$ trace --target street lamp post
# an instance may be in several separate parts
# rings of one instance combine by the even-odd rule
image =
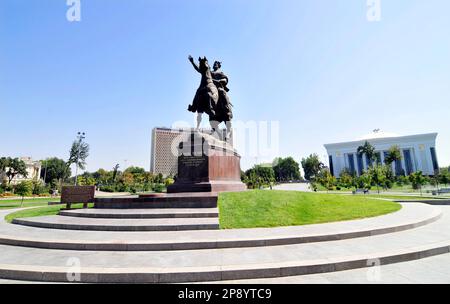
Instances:
[[[85,138],[86,133],[84,132],[78,132],[77,135],[78,145],[79,143],[80,147],[82,142]],[[75,182],[75,186],[77,186],[78,182],[77,183],[78,175],[78,160],[75,162],[76,166]]]

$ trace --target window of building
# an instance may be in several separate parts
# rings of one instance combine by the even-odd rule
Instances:
[[[404,175],[404,171],[402,167],[402,163],[401,160],[397,160],[399,161],[395,161],[395,171],[397,176]]]
[[[355,171],[354,154],[348,154],[349,170],[352,175],[353,173],[354,175]]]
[[[405,150],[403,151],[405,163],[406,174],[409,175],[412,173],[413,173],[413,166],[411,157],[411,153],[410,150]]]
[[[361,175],[363,174],[364,167],[363,162],[363,155],[361,154],[357,154],[357,162],[358,170],[358,174]]]
[[[430,148],[431,155],[433,166],[434,172],[439,171],[439,165],[437,159],[436,149],[433,147]]]
[[[364,157],[366,164],[366,168],[368,168],[372,166],[373,162],[373,160],[368,158],[369,157],[365,154],[364,153]]]
[[[375,154],[376,162],[377,164],[381,164],[381,152],[376,152]]]
[[[334,176],[334,172],[333,161],[332,155],[329,156],[329,161],[330,171],[333,176]]]
[[[386,164],[386,159],[388,155],[388,151],[383,151],[383,158],[384,156],[383,161],[384,159],[383,164]]]

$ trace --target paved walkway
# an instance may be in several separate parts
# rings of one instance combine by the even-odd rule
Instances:
[[[222,284],[450,284],[450,254],[444,254],[424,259],[375,267],[357,269],[335,272],[297,276],[278,278],[229,281],[222,281],[217,283]]]
[[[156,232],[151,233],[87,232],[85,236],[100,238],[104,241],[106,233],[112,240],[126,244],[133,241],[130,236],[137,237],[140,242],[151,236],[154,242],[168,241],[168,235],[195,243],[199,242],[199,236],[210,240],[212,244],[220,243],[216,233],[225,233],[219,237],[229,237],[232,243],[237,238],[259,239],[266,240],[290,235],[299,238],[310,236],[318,237],[326,232],[331,239],[306,242],[268,246],[264,240],[261,247],[242,247],[236,244],[229,248],[212,247],[208,249],[136,251],[63,250],[5,245],[0,245],[0,276],[17,279],[65,281],[73,260],[80,264],[83,282],[179,282],[233,280],[239,279],[271,277],[257,282],[327,283],[331,282],[346,283],[381,283],[398,282],[402,279],[412,282],[442,281],[447,282],[450,269],[449,262],[450,244],[450,206],[432,206],[408,202],[400,212],[376,218],[354,221],[310,226],[222,231]],[[25,233],[33,233],[33,238],[46,237],[64,238],[69,241],[83,240],[78,231],[31,228],[0,223],[0,234],[22,232],[24,237],[31,237]],[[374,233],[364,237],[339,238],[339,232],[345,231],[357,233],[364,229],[379,228],[389,222],[395,229],[383,234]],[[414,222],[428,219],[426,223],[406,230],[396,228],[409,221]],[[365,268],[372,263],[381,263],[381,268]],[[415,260],[409,267],[404,262]]]
[[[186,233],[181,233],[168,231],[164,232],[119,232],[105,231],[99,232],[49,229],[7,224],[2,218],[12,210],[0,211],[0,244],[2,239],[27,239],[35,241],[52,242],[96,243],[140,243],[151,244],[195,242],[211,242],[215,243],[219,241],[228,242],[255,240],[276,240],[306,238],[309,242],[314,241],[313,237],[317,237],[323,240],[325,236],[329,236],[333,239],[345,238],[345,234],[354,237],[354,233],[367,231],[367,235],[373,234],[373,230],[379,230],[392,228],[399,231],[399,226],[414,225],[433,219],[441,214],[441,208],[423,204],[413,203],[406,203],[400,211],[383,216],[357,220],[323,224],[287,227],[250,229],[206,231],[190,231]],[[105,221],[102,219],[81,219],[99,223]],[[108,212],[131,212],[124,210],[111,210]],[[78,218],[68,218],[73,221]],[[297,240],[298,244],[302,240]]]
[[[381,266],[378,268],[367,268],[327,273],[297,276],[279,278],[244,280],[209,282],[207,283],[230,284],[450,284],[450,254],[446,254],[419,260]],[[19,281],[15,280],[4,280],[0,279],[0,284],[42,284],[46,282]]]
[[[293,191],[311,192],[311,189],[309,188],[309,184],[305,183],[294,183],[290,184],[283,184],[273,187],[274,190]]]

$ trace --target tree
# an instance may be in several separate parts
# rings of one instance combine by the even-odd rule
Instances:
[[[22,175],[25,179],[28,175],[25,162],[17,158],[11,159],[13,158],[8,158],[8,172],[7,170],[6,175],[8,178],[8,184],[10,185],[13,179],[18,175]]]
[[[438,176],[440,185],[441,184],[444,184],[447,188],[447,186],[450,182],[450,173],[448,168],[441,168]]]
[[[0,184],[4,184],[3,183],[5,179],[6,173],[6,168],[8,167],[9,161],[10,159],[5,157],[1,157],[0,160]]]
[[[373,161],[377,160],[377,156],[375,152],[375,147],[371,145],[368,141],[366,141],[363,146],[359,146],[357,150],[358,155],[366,155],[370,165],[372,165]]]
[[[312,154],[306,158],[303,158],[301,162],[304,172],[304,176],[306,180],[310,181],[319,173],[322,168],[324,168],[324,164],[320,161],[319,156],[316,154]]]
[[[5,173],[6,169],[8,166],[10,159],[11,158],[1,157],[0,160],[0,174],[3,173]]]
[[[35,195],[39,195],[43,194],[46,190],[46,189],[44,185],[41,180],[36,180],[36,179],[32,181],[32,194]]]
[[[24,196],[31,195],[33,187],[32,183],[29,181],[24,181],[20,183],[15,187],[15,193],[22,197],[21,206],[23,208]]]
[[[275,174],[273,168],[269,166],[257,165],[256,164],[253,168],[246,171],[245,174],[244,182],[250,187],[248,188],[260,188],[260,186],[269,185],[270,187],[275,180]]]
[[[285,158],[279,158],[277,163],[276,164],[273,168],[277,181],[282,182],[284,181],[297,180],[301,179],[299,165],[292,157],[289,157]]]
[[[422,195],[422,186],[426,183],[426,179],[423,175],[423,173],[422,171],[418,171],[413,173],[409,176],[409,180],[411,181],[413,188],[414,189],[419,189],[420,191],[421,197]]]
[[[341,186],[347,188],[356,187],[355,183],[355,179],[353,175],[348,169],[346,169],[342,171],[339,178],[339,186]]]
[[[41,176],[46,184],[51,183],[54,179],[58,180],[60,184],[65,180],[71,176],[71,172],[70,168],[67,168],[67,164],[64,160],[54,157],[41,161],[42,166],[43,170],[41,170]]]
[[[69,160],[67,162],[67,168],[69,168],[72,164],[76,164],[75,185],[77,185],[77,182],[78,168],[84,170],[86,165],[86,160],[89,155],[89,145],[85,142],[84,141],[84,135],[79,134],[78,139],[73,142],[70,152]]]
[[[402,157],[401,151],[399,146],[395,145],[391,147],[390,147],[387,154],[385,158],[385,163],[390,166],[395,162],[401,161]]]
[[[96,184],[96,180],[92,177],[87,175],[77,176],[77,184],[81,186],[94,186]]]
[[[130,173],[134,175],[140,174],[144,174],[145,173],[145,169],[140,167],[133,167],[133,166],[128,168],[123,172],[126,173]]]
[[[364,172],[357,180],[358,187],[362,188],[366,190],[370,190],[372,185],[372,179],[371,175],[368,174],[368,172]]]
[[[370,167],[367,172],[369,176],[370,176],[373,183],[377,186],[377,191],[379,195],[380,193],[380,186],[381,186],[385,183],[386,179],[386,167],[381,165],[377,165]]]
[[[328,168],[324,168],[320,170],[320,171],[316,176],[314,180],[316,182],[317,182],[323,186],[327,189],[327,193],[330,190],[332,190],[334,185],[335,185],[337,180],[336,179],[330,172]]]
[[[121,165],[117,164],[113,167],[113,173],[112,182],[115,183],[119,168],[121,167],[119,166]]]

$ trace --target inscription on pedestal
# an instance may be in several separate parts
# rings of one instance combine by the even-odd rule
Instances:
[[[178,178],[182,181],[197,181],[204,180],[208,178],[208,165],[209,167],[208,157],[204,156],[180,156],[179,159],[179,167]]]
[[[186,157],[182,157],[181,160],[182,166],[187,167],[199,167],[203,165],[205,161],[205,158],[203,157],[188,156]]]

